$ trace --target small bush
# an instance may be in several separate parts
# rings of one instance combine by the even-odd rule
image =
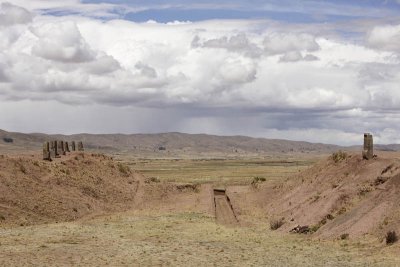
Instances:
[[[388,166],[384,169],[383,169],[381,173],[382,175],[386,173],[390,170],[391,170],[394,165],[395,164],[391,164]]]
[[[159,183],[160,181],[161,180],[157,177],[151,177],[146,179],[145,178],[145,183]]]
[[[346,153],[343,151],[340,150],[332,154],[332,160],[336,163],[340,162],[340,161],[344,160],[348,157],[347,153]]]
[[[266,180],[266,178],[262,177],[257,177],[259,176],[253,178],[253,182],[265,182]]]
[[[340,239],[343,240],[347,240],[349,238],[349,234],[347,233],[343,233],[342,235],[341,233]]]
[[[281,219],[273,219],[270,223],[270,229],[272,230],[276,230],[280,228],[284,223],[284,218],[279,218]]]
[[[390,177],[386,177],[378,176],[375,180],[373,184],[373,185],[377,186],[386,182],[389,178]]]
[[[326,219],[331,220],[335,219],[333,218],[335,217],[331,214],[327,214],[326,217]]]
[[[6,219],[4,215],[0,214],[0,220],[3,221]]]
[[[9,143],[13,143],[14,139],[13,141],[13,138],[8,137],[4,137],[3,140],[4,142]]]
[[[337,213],[338,215],[342,215],[343,214],[347,211],[346,207],[343,207],[339,209]]]
[[[386,238],[386,244],[388,244],[389,245],[394,243],[398,241],[398,239],[397,235],[395,231],[389,231],[388,233],[387,231]]]
[[[262,177],[260,177],[256,176],[258,177],[253,177],[253,179],[251,183],[251,184],[253,187],[257,187],[259,183],[267,181],[266,180],[266,178]]]
[[[129,167],[121,163],[118,163],[118,168],[119,172],[125,175],[129,175],[131,172]]]
[[[26,174],[27,170],[26,170],[25,166],[20,163],[21,164],[17,164],[20,166],[18,166],[20,171],[25,174]]]
[[[358,189],[358,194],[359,196],[363,196],[372,191],[373,191],[373,188],[372,187],[368,185],[366,185],[362,186],[362,187]]]

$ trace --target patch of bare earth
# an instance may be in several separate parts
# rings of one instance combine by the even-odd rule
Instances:
[[[38,155],[16,157],[6,156],[0,157],[0,266],[178,266],[395,266],[400,266],[399,243],[389,246],[382,243],[386,232],[390,230],[399,233],[400,173],[400,160],[388,154],[366,162],[357,155],[351,155],[339,161],[328,159],[284,181],[277,180],[243,186],[227,186],[223,195],[215,195],[212,184],[169,183],[153,178],[147,178],[106,156],[97,154],[73,153],[52,162],[42,162]],[[299,225],[309,227],[308,235],[287,234],[290,230]],[[270,220],[277,218],[281,223],[275,232],[270,225]],[[231,227],[232,223],[243,227]]]
[[[96,154],[73,153],[51,162],[42,161],[38,155],[13,157],[9,156],[0,156],[0,225],[28,225],[41,223],[69,221],[93,214],[126,210],[132,207],[139,183],[143,178],[140,174],[133,172],[127,167],[115,162],[107,156]]]
[[[239,195],[237,203],[238,207],[251,203],[260,210],[264,209],[268,217],[282,218],[284,222],[279,231],[288,232],[297,226],[308,226],[311,234],[317,238],[337,239],[346,237],[350,238],[373,237],[383,242],[387,231],[395,231],[400,234],[400,161],[397,156],[387,153],[370,160],[363,160],[359,154],[350,154],[345,158],[336,162],[332,157],[322,161],[284,183],[278,183],[274,185],[266,185],[258,190],[253,191],[253,196],[249,197],[245,194]]]

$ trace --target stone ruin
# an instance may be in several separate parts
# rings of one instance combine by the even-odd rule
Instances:
[[[59,153],[62,155],[66,155],[66,153],[64,149],[64,142],[62,141],[57,141]]]
[[[77,146],[77,150],[80,151],[84,151],[83,144],[81,141],[79,142],[78,142]]]
[[[374,157],[373,146],[373,136],[369,133],[365,133],[364,136],[364,143],[362,155],[364,157],[362,158],[368,160],[373,158]]]
[[[72,151],[76,151],[76,148],[75,141],[72,141],[71,143],[71,147]]]
[[[62,154],[63,155],[67,155],[65,154],[70,151],[69,143],[68,142],[60,141],[53,141],[47,142],[47,141],[43,143],[43,160],[47,160],[51,162],[52,158],[60,158]],[[78,151],[84,151],[83,145],[82,141],[78,142]],[[76,151],[75,141],[72,141],[71,144],[72,151]]]
[[[44,142],[43,147],[43,160],[51,160],[50,149],[50,143],[48,142]]]
[[[58,148],[57,141],[51,141],[50,144],[50,156],[51,158],[55,158],[60,157],[59,153],[58,152]]]
[[[68,142],[64,142],[64,151],[66,152],[70,152],[69,146]]]

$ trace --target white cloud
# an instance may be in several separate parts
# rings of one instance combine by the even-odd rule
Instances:
[[[8,26],[16,24],[25,24],[31,22],[33,15],[27,10],[21,7],[13,5],[9,3],[1,3],[0,6],[0,26]]]
[[[372,29],[369,33],[367,37],[368,42],[371,47],[384,50],[400,52],[400,25],[386,25],[382,26],[377,26]]]
[[[191,132],[199,130],[197,125],[206,125],[212,133],[229,133],[230,129],[236,133],[288,137],[297,132],[300,137],[311,141],[314,134],[324,134],[326,129],[338,129],[325,138],[313,139],[328,142],[336,136],[350,139],[349,144],[365,129],[387,128],[387,134],[381,140],[393,135],[393,131],[400,132],[395,126],[385,127],[385,116],[398,121],[395,115],[386,113],[388,109],[399,112],[400,94],[397,87],[400,82],[400,65],[399,58],[384,50],[399,51],[392,43],[397,41],[397,28],[375,28],[368,35],[368,46],[309,32],[299,26],[295,31],[291,31],[292,26],[282,25],[264,30],[258,30],[266,25],[264,21],[210,21],[186,23],[137,23],[120,20],[103,21],[91,18],[68,16],[31,16],[29,11],[7,12],[7,21],[0,29],[0,104],[7,104],[8,113],[13,103],[48,103],[51,110],[59,102],[63,107],[74,106],[84,111],[87,105],[97,107],[88,109],[96,119],[101,120],[95,111],[101,110],[100,114],[108,111],[124,115],[124,122],[128,122],[133,110],[145,111],[155,116],[166,118],[162,126],[139,124],[150,131],[180,130]],[[5,14],[10,6],[6,4],[1,6],[0,14]],[[160,108],[169,109],[167,116]],[[375,123],[368,123],[369,118],[375,118]],[[127,132],[126,128],[117,128]],[[21,16],[27,12],[28,17]]]
[[[23,7],[31,11],[41,9],[46,9],[59,8],[71,6],[80,4],[80,0],[0,0],[0,3],[7,3],[11,1],[14,5],[18,6]]]
[[[32,47],[32,53],[46,59],[64,62],[85,62],[93,60],[95,58],[95,54],[89,47],[81,35],[75,23],[71,21],[64,21],[66,22],[50,23],[32,26],[31,31],[38,39]]]
[[[309,34],[301,33],[303,34],[283,33],[272,33],[265,37],[263,42],[264,46],[264,50],[269,54],[273,55],[288,52],[297,52],[304,51],[311,52],[316,51],[320,48],[317,42],[315,37]]]
[[[192,42],[192,46],[195,48],[198,47],[207,48],[205,47],[212,48],[216,48],[225,49],[229,51],[236,52],[243,54],[250,57],[260,57],[263,53],[262,49],[254,43],[250,42],[245,33],[239,33],[241,34],[234,35],[230,37],[224,36],[219,38],[204,40],[202,43],[198,35],[196,35]]]

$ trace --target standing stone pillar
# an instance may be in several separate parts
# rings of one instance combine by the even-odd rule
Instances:
[[[78,145],[78,151],[84,151],[83,143],[80,141],[79,140],[77,147]]]
[[[66,152],[70,152],[69,146],[68,142],[64,142],[64,149]]]
[[[49,142],[44,142],[43,147],[43,160],[46,160],[51,161],[50,149],[50,145]]]
[[[368,160],[373,158],[374,154],[373,149],[373,136],[369,133],[365,133],[364,136],[364,143],[362,155],[364,159]]]
[[[64,148],[64,142],[62,141],[58,141],[58,145],[59,153],[62,155],[66,155]]]
[[[50,153],[52,158],[59,158],[60,156],[58,150],[58,146],[57,141],[51,141],[50,146]]]
[[[76,148],[75,141],[72,141],[71,144],[72,151],[76,151]]]

